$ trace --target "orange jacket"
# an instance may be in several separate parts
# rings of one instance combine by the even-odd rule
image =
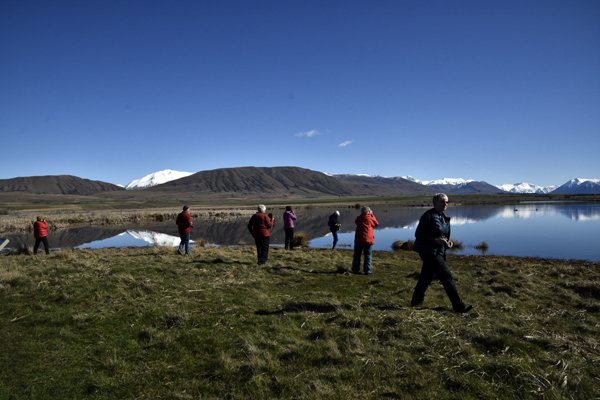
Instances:
[[[374,215],[367,212],[363,212],[355,221],[357,226],[355,234],[355,243],[359,243],[374,244],[374,237],[373,228],[378,226],[379,224]]]
[[[48,229],[48,225],[46,222],[42,221],[36,221],[34,224],[34,236],[36,239],[46,237],[48,236],[47,229]]]

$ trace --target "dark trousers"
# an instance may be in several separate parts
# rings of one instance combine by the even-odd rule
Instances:
[[[284,245],[285,249],[293,249],[293,238],[294,228],[286,228],[285,230],[284,228],[285,234],[285,243]]]
[[[372,259],[372,245],[365,243],[355,243],[354,248],[354,252],[352,266],[352,270],[355,274],[360,272],[360,263],[361,255],[364,254],[364,260],[363,267],[364,273],[368,275],[372,273],[371,263]]]
[[[40,243],[43,243],[44,245],[45,250],[46,254],[49,254],[49,246],[48,242],[47,237],[43,237],[41,238],[36,238],[36,239],[33,251],[34,254],[37,254],[38,249],[40,245]]]
[[[337,229],[336,231],[332,231],[333,239],[333,244],[332,249],[335,249],[336,245],[338,242],[338,234]]]
[[[257,250],[257,260],[259,265],[265,264],[268,260],[268,256],[270,240],[270,236],[262,237],[255,237],[255,242]]]
[[[181,233],[180,236],[181,241],[179,247],[179,251],[183,250],[183,247],[185,247],[185,254],[189,254],[189,247],[190,237],[190,233]]]
[[[431,282],[436,278],[440,280],[452,304],[454,311],[458,311],[464,309],[465,305],[458,294],[452,274],[446,262],[445,256],[431,256],[420,254],[423,264],[420,277],[414,290],[411,305],[415,306],[423,304],[424,296],[427,289]]]

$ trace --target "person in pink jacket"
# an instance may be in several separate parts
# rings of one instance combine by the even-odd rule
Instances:
[[[291,206],[286,206],[286,210],[283,215],[285,238],[284,246],[285,250],[293,250],[293,242],[294,226],[294,222],[297,218],[293,211]]]
[[[355,238],[354,253],[352,265],[352,272],[358,274],[360,271],[360,264],[361,254],[364,254],[364,259],[363,270],[366,275],[370,275],[372,272],[371,264],[372,256],[372,246],[374,243],[374,235],[373,228],[378,226],[379,224],[369,207],[365,206],[361,210],[361,214],[355,221],[357,226],[355,234]]]
[[[41,242],[42,244],[43,242],[46,254],[49,254],[49,246],[47,238],[48,237],[47,228],[48,230],[48,225],[45,219],[38,215],[37,220],[33,225],[34,227],[34,236],[36,240],[33,251],[34,255],[36,255]]]

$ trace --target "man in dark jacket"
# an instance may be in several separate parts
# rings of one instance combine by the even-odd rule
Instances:
[[[268,255],[270,242],[270,233],[269,229],[273,228],[274,217],[270,217],[265,214],[266,207],[262,204],[258,206],[258,212],[253,215],[250,220],[247,227],[254,238],[257,250],[257,257],[258,265],[264,265],[268,259]]]
[[[189,206],[185,205],[182,212],[177,216],[176,223],[178,226],[178,230],[181,240],[178,250],[178,254],[182,254],[183,245],[185,248],[185,254],[189,256],[189,246],[192,223],[191,218],[189,214]]]
[[[446,262],[446,249],[454,246],[450,239],[450,218],[443,214],[448,205],[448,197],[442,193],[437,193],[433,199],[434,207],[423,214],[415,233],[416,239],[413,247],[414,251],[418,252],[423,263],[419,279],[414,291],[411,303],[412,307],[423,305],[425,292],[432,281],[437,277],[441,282],[451,302],[455,312],[464,313],[469,311],[474,307],[471,305],[467,306],[459,296],[453,277]]]

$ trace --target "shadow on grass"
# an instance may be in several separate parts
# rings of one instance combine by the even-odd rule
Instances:
[[[258,310],[254,313],[257,315],[275,315],[282,314],[286,312],[294,312],[298,313],[303,312],[330,313],[337,312],[341,309],[351,309],[351,306],[347,305],[333,305],[310,303],[307,302],[303,303],[290,303],[285,305],[282,309],[274,311]]]
[[[255,311],[255,315],[280,315],[286,313],[293,313],[312,312],[324,314],[327,313],[336,313],[342,310],[349,310],[353,308],[352,306],[345,304],[340,305],[322,304],[304,302],[306,303],[290,303],[285,305],[282,309],[274,311],[260,310]],[[360,308],[372,308],[384,311],[398,311],[411,309],[408,307],[404,307],[400,305],[384,305],[370,303],[372,304],[363,304]],[[420,307],[414,308],[415,311],[419,311],[452,312],[451,308],[438,306],[440,307]]]
[[[309,270],[287,266],[281,266],[279,267],[272,267],[267,269],[272,272],[276,272],[286,270],[296,271],[305,273],[309,274],[322,275],[332,274],[337,275],[349,274],[351,271],[348,269],[338,265],[337,269],[329,271],[315,270]]]
[[[226,261],[219,257],[212,259],[199,259],[193,260],[193,263],[198,264],[227,264],[248,265],[256,265],[256,263],[254,262],[236,260],[230,261]]]

